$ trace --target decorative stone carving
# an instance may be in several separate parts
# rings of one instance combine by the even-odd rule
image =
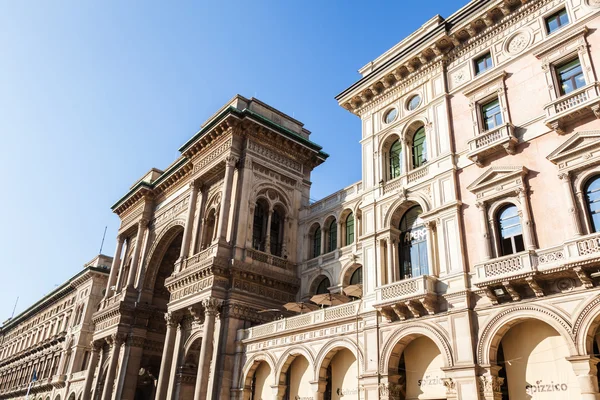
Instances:
[[[529,44],[531,36],[528,32],[524,31],[520,31],[511,37],[507,42],[506,51],[512,55],[515,55],[522,52]]]
[[[600,0],[587,0],[587,5],[593,8],[600,8]]]

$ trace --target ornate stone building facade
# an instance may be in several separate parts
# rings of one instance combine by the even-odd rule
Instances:
[[[300,122],[255,99],[237,96],[211,117],[180,150],[181,156],[164,171],[152,169],[112,208],[122,221],[104,295],[92,317],[94,327],[85,376],[74,395],[83,399],[286,399],[350,400],[357,399],[600,399],[597,367],[600,342],[600,88],[595,71],[600,64],[600,2],[592,0],[476,0],[445,19],[437,16],[360,71],[362,78],[336,97],[341,106],[361,118],[362,180],[313,204],[309,200],[311,170],[328,158]],[[346,303],[294,316],[277,312],[285,302],[308,301],[315,294],[338,293],[361,284],[363,289]]]
[[[19,315],[4,322],[0,330],[0,399],[25,398],[28,391],[30,399],[79,399],[82,389],[92,350],[89,345],[93,335],[92,315],[96,311],[105,289],[112,258],[100,255],[86,264],[83,270]],[[34,371],[37,377],[36,381],[30,385]]]

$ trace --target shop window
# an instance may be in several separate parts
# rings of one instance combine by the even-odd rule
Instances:
[[[334,218],[329,225],[328,234],[328,251],[330,252],[336,249],[337,247],[337,222]]]
[[[390,149],[389,156],[389,162],[390,172],[389,179],[393,179],[399,177],[402,173],[402,165],[401,161],[402,151],[402,145],[400,141],[396,140],[392,145]]]
[[[401,235],[400,252],[401,261],[400,270],[401,279],[406,279],[423,275],[428,273],[427,231],[421,218],[422,210],[420,206],[414,206],[407,211],[402,218],[400,224]]]
[[[484,131],[488,131],[502,125],[503,121],[499,100],[497,98],[493,100],[488,102],[481,105],[481,119],[482,117]]]
[[[545,22],[547,33],[551,34],[564,26],[569,24],[569,18],[566,9],[561,9],[561,10],[545,18]]]
[[[412,161],[413,168],[417,168],[423,166],[427,161],[426,138],[425,128],[422,126],[417,129],[413,136],[412,147]]]
[[[354,217],[353,213],[351,213],[347,216],[346,220],[345,225],[346,236],[345,240],[346,240],[345,244],[348,245],[352,244],[354,241]]]
[[[596,176],[587,183],[585,192],[586,196],[587,210],[589,214],[589,218],[591,222],[591,226],[594,232],[600,232],[600,176]]]
[[[556,75],[558,82],[560,95],[566,95],[579,88],[583,87],[586,83],[581,64],[578,57],[556,67]]]
[[[499,232],[501,256],[510,255],[524,251],[524,244],[520,217],[516,206],[511,204],[504,207],[498,211],[497,223]]]
[[[325,277],[319,282],[315,291],[315,294],[325,294],[329,293],[329,289],[328,289],[331,285],[329,278]]]
[[[311,252],[312,258],[317,257],[321,254],[321,229],[319,225],[317,225],[312,236],[312,245],[311,247],[312,253]]]
[[[475,59],[474,64],[475,71],[475,75],[478,75],[484,72],[493,67],[493,63],[491,55],[491,53],[489,52]]]

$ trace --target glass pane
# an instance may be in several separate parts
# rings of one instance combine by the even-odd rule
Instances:
[[[600,229],[600,177],[595,177],[588,183],[586,191],[586,197],[588,205],[588,211],[591,215],[592,222],[594,231],[599,233]]]
[[[427,246],[427,242],[423,242],[418,245],[419,246],[420,262],[420,275],[428,274],[428,265]]]
[[[392,145],[390,152],[390,160],[389,158],[390,166],[390,180],[400,176],[402,171],[401,170],[401,158],[402,146],[400,141],[395,141]]]
[[[400,229],[402,232],[406,232],[417,226],[422,225],[422,221],[419,217],[422,212],[421,206],[414,206],[405,213],[401,220],[400,225]]]
[[[513,254],[512,243],[511,238],[505,238],[507,239],[502,239],[501,243],[501,247],[502,253],[503,256]]]
[[[317,227],[317,228],[314,235],[313,244],[313,257],[316,257],[320,255],[321,251],[321,231],[320,227]]]
[[[353,273],[350,279],[350,285],[358,284],[362,284],[363,281],[362,276],[362,267],[358,267]]]
[[[426,144],[426,138],[425,131],[424,127],[420,127],[415,133],[413,137],[413,144],[412,148],[413,152],[413,168],[421,167],[426,161],[426,152],[425,148]]]
[[[397,115],[397,109],[394,108],[387,112],[386,116],[385,117],[385,121],[386,123],[390,123],[394,121]]]
[[[316,292],[316,294],[325,294],[329,292],[328,289],[329,286],[331,286],[329,279],[325,277],[326,278],[323,278],[317,287]]]
[[[333,220],[330,225],[329,228],[329,247],[328,251],[332,251],[336,249],[337,247],[337,221]]]
[[[353,243],[354,239],[354,218],[352,213],[350,214],[349,214],[346,220],[346,245],[349,245]]]
[[[546,18],[546,27],[549,34],[555,31],[561,27],[569,23],[568,15],[565,8],[558,12]]]
[[[478,74],[492,67],[492,62],[491,55],[492,54],[488,53],[483,56],[475,60],[475,70],[476,74]]]
[[[412,111],[418,107],[421,101],[421,97],[418,95],[414,95],[409,101],[407,109]]]
[[[524,245],[523,237],[522,235],[518,235],[514,237],[515,248],[515,252],[521,252],[525,250]]]

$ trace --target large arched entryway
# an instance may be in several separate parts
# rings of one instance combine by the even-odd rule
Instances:
[[[446,399],[446,389],[443,382],[445,375],[442,369],[445,365],[443,356],[439,348],[433,340],[426,336],[420,335],[410,335],[401,339],[393,348],[388,365],[388,380],[390,395],[390,399],[399,400],[430,399]]]
[[[242,400],[275,400],[275,395],[271,386],[274,384],[273,371],[270,365],[266,361],[260,360],[255,360],[247,371],[244,381],[243,388],[243,393]]]
[[[542,321],[534,319],[527,319],[517,323],[509,328],[502,336],[496,350],[495,361],[499,368],[498,376],[504,380],[501,388],[503,400],[527,400],[539,398],[554,400],[563,399],[580,398],[580,390],[577,378],[571,364],[567,359],[570,355],[568,344],[560,334],[553,327]]]
[[[166,329],[165,315],[170,297],[170,293],[165,287],[165,280],[172,275],[176,262],[180,256],[183,237],[183,225],[175,225],[159,235],[157,245],[153,248],[145,275],[144,290],[141,299],[152,306],[152,315],[149,320],[146,341],[152,343],[159,344],[145,348],[141,358],[134,400],[149,400],[155,398],[156,385],[160,372]]]

